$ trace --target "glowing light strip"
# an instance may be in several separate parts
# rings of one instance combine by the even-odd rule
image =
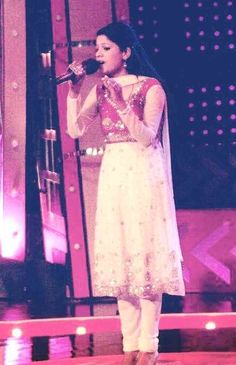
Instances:
[[[14,331],[21,332],[23,337],[48,336],[66,335],[75,334],[114,332],[120,331],[120,323],[119,316],[98,316],[96,317],[83,317],[63,318],[43,319],[14,321],[0,321],[0,339],[5,339],[13,336]],[[160,327],[161,330],[179,329],[204,329],[227,328],[236,328],[236,313],[228,312],[222,313],[190,313],[168,314],[161,314]]]
[[[90,46],[95,46],[96,42],[94,38],[93,40],[83,40],[67,42],[58,42],[54,43],[53,48],[66,48],[70,46],[73,47],[80,47],[78,48]]]
[[[2,233],[3,227],[2,229],[3,215],[3,139],[3,128],[2,117],[1,104],[0,106],[0,255],[1,253],[1,249]]]

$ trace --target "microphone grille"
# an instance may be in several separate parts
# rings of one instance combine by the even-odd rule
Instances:
[[[96,60],[92,58],[88,58],[90,59],[85,60],[82,62],[82,66],[83,66],[87,75],[89,75],[95,73],[98,69],[100,65],[100,63]]]

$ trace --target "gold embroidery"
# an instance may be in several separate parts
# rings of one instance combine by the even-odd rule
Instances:
[[[136,142],[136,140],[129,135],[125,134],[111,133],[109,133],[106,137],[104,141],[106,143],[111,143],[128,142]]]
[[[113,121],[107,116],[101,121],[103,128],[107,131],[112,131],[107,134],[104,143],[130,142],[136,142],[135,138],[132,138],[126,126],[121,120]],[[149,79],[147,78],[139,82],[135,85],[136,87],[135,91],[131,95],[127,102],[130,109],[137,103],[140,106],[144,104],[145,98],[140,92],[142,87],[146,82]],[[100,97],[98,101],[98,106],[100,109],[100,111],[106,115],[108,115],[108,111],[104,105],[104,97]],[[117,117],[119,115],[113,101],[106,95],[105,99],[114,109],[117,113]]]
[[[105,129],[112,129],[113,127],[113,123],[111,119],[109,118],[104,118],[102,121],[102,125],[103,125]]]
[[[110,272],[97,271],[97,260],[95,263],[95,282],[96,284],[94,288],[96,295],[120,297],[129,295],[141,297],[144,296],[154,296],[159,293],[163,292],[176,295],[184,295],[184,286],[181,273],[181,263],[177,257],[176,253],[173,251],[168,254],[168,260],[170,261],[171,269],[164,276],[155,274],[154,278],[153,270],[155,257],[152,253],[147,253],[141,261],[142,253],[140,252],[134,255],[127,257],[125,261],[125,276],[120,283],[115,275],[118,273],[112,267]],[[118,267],[117,271],[119,271]]]

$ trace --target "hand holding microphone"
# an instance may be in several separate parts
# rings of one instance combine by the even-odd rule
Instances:
[[[86,74],[85,69],[81,63],[77,61],[73,61],[70,65],[69,64],[68,71],[70,75],[69,82],[70,80],[72,84],[76,84],[77,83],[84,78]],[[69,78],[69,75],[68,76]]]
[[[94,59],[90,58],[90,59],[85,60],[81,63],[77,61],[72,62],[65,73],[57,77],[56,78],[56,84],[58,85],[68,81],[70,81],[74,84],[75,84],[85,77],[85,75],[89,75],[95,73],[98,69],[100,65],[100,63]]]
[[[90,58],[90,59],[85,60],[81,63],[77,61],[72,62],[69,66],[66,73],[65,73],[61,75],[56,78],[56,84],[59,85],[65,82],[69,82],[69,93],[70,97],[75,98],[77,98],[81,88],[82,84],[83,81],[86,75],[89,75],[95,73],[98,69],[100,65],[100,63],[94,59]]]
[[[84,79],[86,75],[85,69],[82,64],[77,61],[75,61],[71,64],[69,65],[68,70],[69,76],[68,74],[69,91],[69,95],[73,98],[77,98],[81,88]]]

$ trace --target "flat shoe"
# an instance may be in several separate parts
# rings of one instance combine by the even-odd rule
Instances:
[[[139,353],[139,351],[131,351],[129,352],[125,352],[124,355],[122,365],[135,365],[136,363],[137,358]]]
[[[140,352],[138,356],[138,361],[137,359],[136,365],[155,365],[158,357],[158,352]]]

